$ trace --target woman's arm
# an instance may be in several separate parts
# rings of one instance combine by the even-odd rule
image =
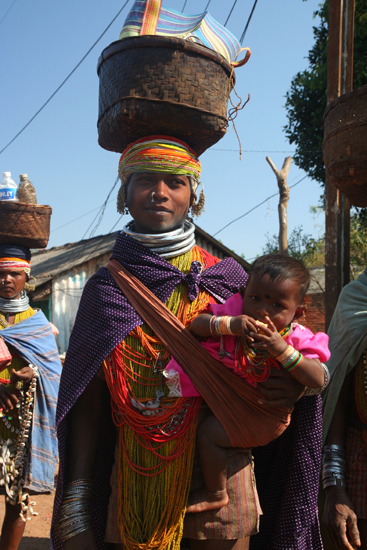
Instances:
[[[336,485],[332,485],[324,488],[325,499],[322,518],[322,521],[326,526],[334,545],[338,548],[345,550],[350,550],[361,545],[358,527],[357,526],[357,518],[350,500],[342,483],[341,479],[336,479]],[[345,448],[345,439],[346,419],[353,376],[353,370],[345,379],[334,413],[326,441],[326,446],[337,445],[341,450]]]
[[[91,480],[103,415],[108,411],[108,397],[109,395],[105,381],[96,375],[92,380],[83,393],[78,399],[70,414],[69,435],[66,444],[66,472],[67,486],[73,482],[80,480],[85,480],[88,482]],[[86,530],[72,537],[64,542],[64,550],[96,550],[97,547],[91,527]]]
[[[286,371],[282,369],[277,370],[273,367],[269,376],[264,382],[257,383],[257,388],[261,394],[262,398],[258,402],[268,407],[282,407],[293,408],[296,402],[304,395],[306,388],[296,380]]]

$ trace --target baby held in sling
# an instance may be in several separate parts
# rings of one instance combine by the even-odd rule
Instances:
[[[253,406],[253,416],[243,419],[244,426],[249,425],[249,434],[242,443],[243,448],[265,445],[280,435],[289,426],[291,410],[283,407],[270,409],[260,404],[257,394],[250,390],[268,377],[272,368],[284,368],[299,382],[307,388],[321,388],[327,384],[327,371],[323,363],[329,359],[328,336],[321,332],[314,334],[305,327],[296,323],[304,310],[303,302],[309,286],[310,278],[308,271],[301,262],[288,256],[269,254],[258,258],[252,265],[246,288],[243,292],[233,295],[223,304],[209,304],[207,310],[192,321],[190,329],[195,335],[206,339],[200,343],[210,354],[247,381],[249,393],[248,400]],[[226,490],[227,472],[227,449],[231,446],[229,438],[222,425],[209,409],[207,414],[204,407],[198,423],[197,442],[204,482],[204,488],[190,495],[187,512],[199,512],[204,510],[220,508],[228,503],[228,495]],[[172,358],[164,372],[167,379],[167,388],[171,385],[185,397],[200,395],[176,360]]]

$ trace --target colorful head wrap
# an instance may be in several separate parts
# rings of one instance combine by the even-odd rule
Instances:
[[[119,165],[119,177],[124,182],[127,176],[136,172],[161,172],[188,176],[193,178],[192,190],[195,192],[200,182],[201,163],[193,150],[186,144],[182,141],[168,136],[155,135],[142,138],[130,144],[121,155]]]
[[[30,273],[30,267],[31,253],[28,247],[10,244],[8,245],[0,245],[0,270],[5,271],[24,271],[29,277]]]

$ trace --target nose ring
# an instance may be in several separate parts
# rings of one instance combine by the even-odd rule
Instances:
[[[5,279],[2,279],[1,284],[4,285],[5,285]]]
[[[154,203],[155,202],[154,199],[155,192],[153,190],[151,198],[151,202]]]

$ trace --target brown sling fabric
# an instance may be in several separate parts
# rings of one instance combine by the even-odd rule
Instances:
[[[209,407],[220,422],[225,430],[233,447],[248,448],[255,446],[264,445],[281,434],[289,423],[291,410],[287,408],[267,408],[257,402],[262,397],[257,389],[252,386],[210,355],[195,338],[163,303],[142,283],[127,270],[116,260],[110,260],[106,267],[110,272],[117,284],[134,308],[160,339],[188,376]]]

